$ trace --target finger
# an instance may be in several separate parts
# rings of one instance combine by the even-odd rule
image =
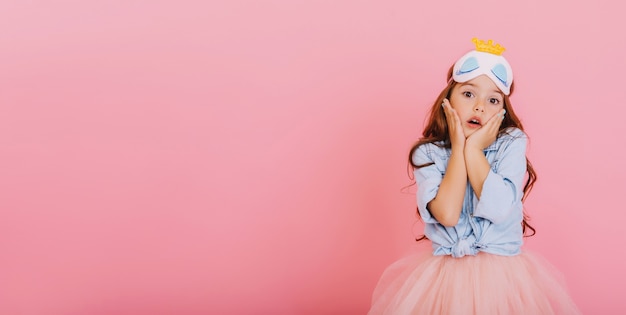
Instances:
[[[441,105],[443,109],[445,114],[448,114],[449,110],[451,107],[450,108],[448,101],[447,103],[447,99],[443,99],[442,103],[441,104]]]
[[[503,108],[503,110],[499,112],[490,119],[487,124],[487,127],[490,133],[495,133],[497,134],[504,119],[504,113],[506,112]]]
[[[461,120],[459,115],[457,111],[453,109],[452,110],[453,114],[456,120],[459,124],[461,124]]]
[[[504,118],[504,114],[506,113],[506,110],[502,109],[502,110],[498,112],[498,113],[491,117],[487,123],[487,126],[500,126]]]
[[[502,111],[501,118],[499,119],[499,123],[497,124],[498,128],[499,130],[499,128],[502,124],[504,120],[506,112],[506,111],[504,108]]]
[[[442,107],[443,107],[446,118],[450,123],[454,122],[454,109],[452,108],[447,100],[448,99],[444,99],[442,103]]]
[[[498,129],[502,124],[505,116],[506,110],[504,109],[503,108],[500,112],[493,117],[494,122],[493,123],[495,128]]]
[[[442,104],[442,105],[447,116],[447,117],[451,123],[460,124],[460,118],[458,114],[454,108],[453,109],[451,105],[447,99],[443,99]]]

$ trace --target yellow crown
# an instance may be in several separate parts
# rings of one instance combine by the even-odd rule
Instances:
[[[490,53],[496,55],[502,55],[502,54],[505,50],[505,48],[499,44],[493,45],[493,40],[488,40],[485,44],[485,40],[478,40],[477,38],[473,38],[472,41],[475,44],[477,52],[478,51]]]

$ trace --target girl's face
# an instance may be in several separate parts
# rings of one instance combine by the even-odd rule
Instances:
[[[473,79],[463,83],[459,83],[452,89],[449,100],[452,107],[457,112],[461,122],[465,136],[468,137],[478,129],[503,108],[504,104],[504,96],[491,79],[484,75],[481,75]]]

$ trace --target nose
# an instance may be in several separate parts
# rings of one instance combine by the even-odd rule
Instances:
[[[480,101],[476,101],[474,107],[474,111],[477,112],[484,112],[484,104]]]

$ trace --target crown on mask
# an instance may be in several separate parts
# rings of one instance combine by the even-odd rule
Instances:
[[[476,47],[476,51],[484,52],[489,53],[500,56],[505,50],[505,48],[499,44],[493,45],[493,40],[488,40],[486,43],[484,40],[480,40],[476,38],[473,38],[472,41],[475,45]]]

